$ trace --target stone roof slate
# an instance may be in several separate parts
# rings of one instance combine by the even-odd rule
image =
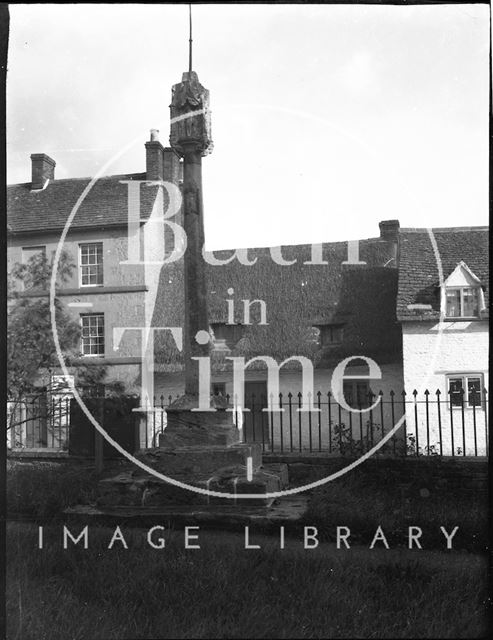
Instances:
[[[437,320],[440,316],[440,281],[438,264],[441,263],[444,281],[450,275],[461,261],[465,262],[471,271],[480,279],[487,307],[489,302],[489,231],[487,227],[459,227],[455,228],[433,228],[433,236],[425,229],[400,229],[400,248],[399,279],[397,301],[397,317],[401,321]],[[428,305],[421,308],[409,309],[409,305]],[[436,252],[433,246],[433,237],[436,244]]]
[[[92,178],[76,178],[50,181],[46,188],[40,191],[31,191],[31,182],[7,186],[7,220],[12,233],[36,233],[62,230],[74,206]],[[145,180],[145,173],[136,173],[102,177],[96,181],[79,208],[71,225],[72,229],[126,225],[128,214],[128,186],[119,181],[124,180]],[[150,214],[156,194],[156,187],[141,185],[141,217],[145,218]]]
[[[292,266],[280,265],[273,261],[267,248],[250,249],[247,256],[251,259],[258,257],[257,263],[250,266],[241,264],[236,260],[224,266],[206,265],[210,323],[227,323],[228,288],[234,288],[235,322],[243,322],[243,300],[264,300],[267,308],[267,326],[258,325],[260,305],[253,305],[250,316],[251,325],[245,327],[244,335],[230,355],[250,358],[259,355],[270,356],[280,360],[293,355],[308,356],[318,367],[327,366],[350,355],[376,356],[378,362],[399,361],[401,350],[401,338],[396,316],[397,274],[392,243],[378,238],[359,241],[360,259],[366,262],[366,266],[344,265],[347,255],[347,242],[323,243],[323,258],[329,263],[322,265],[303,264],[310,259],[310,245],[286,246],[281,249],[285,260],[297,260]],[[183,296],[183,263],[179,261],[162,268],[153,321],[154,326],[183,326],[184,303]],[[314,326],[338,323],[344,324],[344,339],[342,344],[320,349]],[[159,333],[156,337],[157,362],[165,367],[180,362],[181,358],[169,339]],[[216,251],[215,258],[227,259],[232,251]],[[217,369],[222,363],[216,362]]]

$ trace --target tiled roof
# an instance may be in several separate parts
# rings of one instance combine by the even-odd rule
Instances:
[[[237,322],[243,322],[242,299],[263,300],[267,306],[267,326],[259,326],[259,305],[252,306],[250,320],[252,324],[245,327],[244,335],[231,355],[241,355],[248,359],[257,355],[271,356],[280,359],[295,355],[304,355],[311,358],[318,366],[327,366],[349,355],[377,356],[377,361],[399,361],[401,348],[400,329],[396,320],[397,272],[392,243],[379,237],[359,242],[359,256],[366,266],[343,265],[348,258],[348,242],[323,243],[323,258],[328,264],[316,265],[306,264],[311,258],[311,245],[281,247],[284,260],[297,260],[292,266],[278,265],[272,258],[268,248],[249,249],[249,258],[258,257],[257,263],[251,266],[243,265],[236,260],[225,266],[206,265],[210,323],[227,322],[227,290],[233,287]],[[31,192],[30,183],[8,186],[8,221],[13,233],[36,233],[62,229],[76,202],[90,182],[90,178],[52,181],[43,191]],[[145,174],[127,174],[98,179],[80,206],[72,224],[76,229],[127,224],[128,188],[120,180],[144,180]],[[162,267],[153,322],[154,326],[184,326],[183,260]],[[344,323],[344,344],[319,349],[314,326],[331,323]],[[181,366],[181,357],[166,334],[156,336],[156,365]],[[155,187],[141,186],[141,217],[147,217],[155,198]],[[215,258],[227,259],[232,251],[215,251]],[[224,361],[214,363],[217,369]]]
[[[90,182],[90,178],[52,180],[43,191],[31,191],[31,183],[11,185],[7,187],[7,218],[12,233],[45,232],[62,229],[79,197]],[[83,201],[74,218],[72,228],[104,227],[127,224],[128,208],[128,188],[126,184],[121,184],[121,180],[145,180],[145,174],[140,173],[103,177],[97,180]],[[141,186],[141,217],[146,217],[150,214],[156,193],[156,187]]]
[[[454,270],[462,260],[480,280],[484,291],[486,305],[488,305],[489,291],[489,255],[488,246],[489,232],[487,227],[453,228],[433,229],[433,236],[425,229],[401,229],[400,238],[399,280],[397,302],[397,316],[399,320],[434,320],[439,318],[440,308],[440,285],[438,264],[441,264],[444,281]],[[421,308],[409,309],[408,305],[428,305]],[[436,241],[436,253],[432,243]]]
[[[258,257],[257,263],[250,266],[240,264],[237,260],[223,266],[207,265],[209,316],[211,323],[227,323],[227,288],[234,288],[235,322],[243,322],[243,300],[264,300],[267,308],[267,326],[259,325],[259,304],[251,307],[251,325],[245,327],[243,337],[231,354],[248,358],[258,355],[270,356],[280,360],[293,355],[306,355],[319,367],[338,361],[349,355],[375,356],[378,362],[399,360],[401,345],[400,329],[395,314],[395,305],[397,292],[397,271],[392,255],[392,243],[376,238],[360,241],[360,259],[366,262],[366,266],[343,265],[348,253],[347,242],[323,243],[323,258],[329,263],[324,265],[303,264],[310,259],[310,245],[288,246],[282,248],[282,255],[287,260],[297,259],[292,266],[282,266],[273,261],[268,249],[250,249],[247,256],[251,259]],[[162,270],[153,321],[154,326],[183,326],[183,266],[182,261],[165,266]],[[344,323],[344,343],[323,349],[318,348],[314,325]],[[181,361],[170,340],[162,335],[156,338],[156,362],[164,365]],[[219,251],[214,254],[216,258],[227,259],[233,251]]]

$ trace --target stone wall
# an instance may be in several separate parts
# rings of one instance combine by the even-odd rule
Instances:
[[[439,490],[454,494],[472,491],[488,492],[488,458],[446,457],[427,456],[420,458],[395,458],[375,456],[365,461],[354,470],[348,472],[347,479],[353,473],[359,473],[370,480],[385,483],[396,483],[409,490],[418,492],[423,489],[433,492]],[[263,463],[284,463],[288,465],[290,487],[303,485],[324,478],[350,464],[351,460],[338,457],[332,457],[321,455],[298,455],[294,454],[282,455],[263,454]],[[344,482],[344,475],[342,478],[336,482]]]
[[[76,320],[83,313],[103,313],[105,325],[105,357],[83,359],[82,364],[102,364],[107,366],[107,381],[121,381],[129,392],[140,392],[141,337],[137,331],[129,331],[124,334],[118,348],[115,348],[113,332],[114,327],[134,327],[145,326],[145,322],[153,313],[146,310],[150,303],[154,301],[155,291],[151,292],[153,300],[149,300],[149,287],[144,278],[144,266],[122,264],[127,258],[127,229],[116,229],[69,231],[64,246],[75,266],[71,278],[58,293],[63,303]],[[103,259],[104,285],[100,287],[81,287],[79,279],[79,246],[81,242],[103,242]],[[8,257],[9,269],[14,263],[22,261],[22,247],[39,246],[46,246],[46,254],[49,259],[58,246],[59,234],[46,234],[9,238]],[[67,306],[74,304],[80,306]]]

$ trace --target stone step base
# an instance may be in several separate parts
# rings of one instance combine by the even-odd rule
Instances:
[[[211,411],[198,411],[199,401],[198,396],[185,394],[166,407],[167,419],[167,426],[159,439],[159,447],[174,448],[178,446],[199,444],[210,445],[230,445],[240,441],[240,432],[234,424],[234,416],[232,411],[225,410],[228,408],[226,399],[221,397],[211,397]]]
[[[245,499],[241,498],[239,500],[247,502],[251,505],[262,504],[271,504],[275,499],[261,497],[261,494],[273,493],[281,491],[287,487],[287,468],[284,473],[263,468],[256,470],[252,475],[251,480],[246,477],[246,469],[236,467],[220,469],[204,483],[198,485],[210,491],[221,493],[227,493],[235,496],[256,494],[260,494],[258,497]],[[208,504],[227,504],[235,501],[233,498],[222,498],[218,496],[206,496]]]
[[[182,505],[145,507],[127,506],[107,506],[79,505],[66,509],[64,513],[71,520],[87,522],[88,517],[99,523],[116,526],[126,525],[142,527],[160,525],[171,527],[179,525],[185,526],[202,525],[206,527],[236,530],[248,525],[255,525],[258,529],[267,531],[280,526],[302,522],[307,509],[308,499],[304,494],[290,496],[284,496],[268,506],[254,506],[241,503],[226,505]]]
[[[213,473],[169,474],[173,479],[200,489],[205,493],[197,492],[160,480],[154,476],[135,469],[123,471],[116,475],[101,480],[98,485],[99,495],[97,502],[98,507],[124,506],[135,507],[152,507],[182,505],[232,504],[236,500],[231,497],[209,496],[205,491],[210,491],[234,495],[257,494],[249,498],[241,498],[236,501],[253,505],[271,505],[274,499],[265,497],[262,494],[279,492],[287,488],[287,465],[271,465],[254,470],[250,481],[246,474],[246,465],[234,465],[217,469]]]
[[[227,446],[206,446],[202,445],[184,446],[164,449],[159,447],[140,451],[136,455],[137,459],[164,475],[174,478],[178,475],[192,478],[197,475],[206,474],[212,475],[218,469],[238,465],[246,465],[250,456],[253,470],[258,470],[262,464],[262,451],[260,443],[245,444],[241,443]],[[135,473],[143,475],[147,473],[137,467]]]

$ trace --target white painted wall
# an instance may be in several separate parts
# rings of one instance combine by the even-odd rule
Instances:
[[[330,444],[333,450],[337,449],[331,433],[329,437],[329,418],[333,424],[343,423],[352,429],[352,436],[355,441],[366,436],[371,413],[367,410],[361,414],[349,412],[341,408],[331,397],[329,414],[328,393],[331,389],[332,369],[316,369],[314,375],[315,408],[317,408],[317,391],[321,392],[321,404],[320,421],[318,412],[298,412],[298,393],[302,388],[301,370],[286,370],[282,369],[280,375],[279,389],[283,396],[284,413],[265,413],[262,419],[257,413],[255,431],[257,440],[261,441],[263,430],[265,448],[269,450],[272,439],[276,450],[280,449],[282,439],[283,450],[310,450],[310,430],[312,451],[327,450]],[[382,390],[384,402],[373,410],[371,417],[374,427],[374,444],[380,439],[382,423],[384,433],[388,433],[403,414],[401,393],[403,388],[402,368],[400,364],[381,364],[380,368],[382,372],[382,379],[370,381],[370,386],[373,392],[377,394]],[[183,393],[183,373],[172,374],[158,373],[155,380],[155,388],[157,399],[162,394],[166,406],[169,394],[174,397]],[[232,396],[233,390],[232,373],[214,373],[212,382],[226,382],[226,393]],[[263,381],[267,379],[267,370],[247,370],[245,374],[245,381]],[[346,372],[346,376],[366,375],[369,369],[362,367],[349,367]],[[293,394],[291,401],[292,431],[290,427],[288,392]],[[405,428],[401,427],[396,434],[397,439],[403,439]],[[390,390],[395,392],[394,405],[392,408]]]
[[[447,321],[442,324],[426,322],[403,322],[403,344],[404,386],[409,395],[415,388],[419,393],[419,398],[424,400],[423,393],[427,388],[430,392],[428,409],[430,426],[429,440],[431,445],[437,445],[440,439],[440,421],[441,425],[443,455],[452,454],[452,438],[454,454],[466,452],[466,455],[474,455],[475,451],[480,455],[485,455],[487,446],[486,431],[487,412],[482,408],[454,408],[450,409],[448,398],[447,374],[483,374],[484,387],[488,388],[488,323],[484,321],[463,321],[451,322]],[[426,417],[426,403],[418,403],[415,411],[413,406],[408,407],[407,416],[407,434],[411,433],[415,437],[417,426],[419,446],[425,448],[427,444]],[[438,408],[436,390],[441,391],[440,414]],[[476,441],[475,436],[474,423],[476,423]]]

